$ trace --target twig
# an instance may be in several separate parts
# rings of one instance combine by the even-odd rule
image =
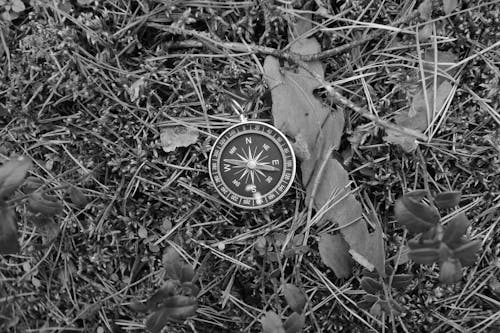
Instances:
[[[319,187],[321,177],[324,171],[334,149],[334,146],[330,146],[329,148],[325,150],[322,156],[321,163],[318,169],[313,185],[311,193],[309,200],[308,209],[307,220],[307,224],[309,227],[312,216],[312,209],[314,205],[314,201],[316,193]],[[307,242],[306,237],[304,237],[304,242]],[[308,232],[306,229],[306,233]]]
[[[224,42],[216,39],[210,34],[203,32],[164,25],[159,23],[149,22],[147,26],[173,34],[184,35],[196,38],[206,43],[210,43],[222,48],[237,52],[248,52],[257,53],[274,56],[278,58],[293,62],[308,61],[314,61],[327,58],[344,53],[355,47],[363,44],[384,34],[386,30],[378,30],[368,35],[364,38],[327,50],[313,54],[306,55],[293,52],[286,52],[274,48],[252,44],[247,44],[235,42]],[[410,14],[395,21],[393,24],[397,26],[406,23],[419,16],[419,12],[415,11]]]
[[[292,52],[285,52],[273,48],[262,46],[231,42],[224,42],[213,36],[207,33],[198,31],[163,25],[155,22],[149,22],[147,26],[160,30],[174,34],[184,35],[196,38],[206,44],[211,48],[218,47],[238,52],[242,52],[259,53],[274,56],[297,64],[302,67],[317,79],[335,101],[353,110],[358,113],[363,117],[372,121],[380,126],[400,133],[409,136],[414,137],[423,141],[428,141],[428,137],[418,131],[411,129],[399,126],[381,119],[370,113],[364,108],[358,106],[343,96],[338,92],[318,74],[309,70],[306,61],[318,60],[345,52],[351,48],[359,45],[384,33],[384,31],[377,31],[362,39],[341,46],[333,49],[309,55],[304,55]],[[416,11],[411,14],[395,21],[395,24],[400,24],[408,21],[418,16],[420,14]]]
[[[312,217],[312,212],[314,204],[314,200],[318,189],[319,188],[320,180],[328,162],[334,149],[334,146],[329,146],[323,153],[321,157],[321,163],[318,169],[313,185],[309,200],[305,232],[304,234],[303,245],[307,245],[307,241],[308,241],[311,224],[310,224]],[[303,255],[300,255],[298,262],[301,263]]]
[[[428,137],[422,133],[418,131],[408,128],[397,125],[381,119],[378,117],[370,113],[364,108],[357,105],[345,97],[340,93],[329,83],[325,81],[325,79],[315,72],[310,70],[306,62],[298,61],[297,64],[305,70],[317,80],[325,89],[335,102],[342,104],[347,107],[353,110],[359,114],[363,117],[372,121],[378,125],[385,128],[395,131],[408,136],[414,137],[423,141],[428,141]]]
[[[355,40],[351,42],[332,49],[326,50],[318,53],[307,55],[301,55],[297,54],[297,59],[304,61],[314,61],[323,59],[331,57],[348,51],[353,48],[361,45],[384,34],[386,30],[377,30],[369,34],[365,37],[359,40]],[[406,23],[418,17],[419,17],[420,13],[418,11],[414,11],[406,16],[400,18],[392,23],[396,26]]]
[[[408,136],[414,137],[423,141],[428,141],[428,137],[424,134],[418,131],[408,128],[400,126],[384,120],[370,113],[364,108],[357,105],[342,95],[337,91],[329,84],[323,84],[325,88],[331,97],[337,102],[353,110],[359,114],[363,117],[372,121],[378,125],[385,128],[395,131]]]

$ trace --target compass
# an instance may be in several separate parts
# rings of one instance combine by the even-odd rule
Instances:
[[[284,196],[291,186],[294,179],[296,168],[295,156],[291,145],[287,138],[276,128],[263,122],[246,120],[225,130],[216,140],[209,157],[209,173],[212,181],[219,194],[228,202],[240,208],[253,209],[258,209],[274,204]]]

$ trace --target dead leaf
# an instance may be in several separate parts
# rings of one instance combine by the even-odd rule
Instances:
[[[296,138],[299,134],[304,137],[309,148],[314,147],[318,136],[327,117],[332,113],[329,107],[325,106],[314,96],[313,91],[321,85],[310,72],[324,78],[323,65],[318,61],[308,63],[307,69],[301,68],[294,70],[280,67],[279,59],[269,56],[265,58],[264,67],[267,82],[270,88],[273,102],[272,111],[275,126],[283,131],[291,137]],[[320,45],[314,38],[300,40],[291,46],[290,51],[300,54],[313,54],[320,51]],[[343,113],[335,111],[336,129],[325,134],[329,136],[331,144],[338,148],[344,124]]]
[[[284,331],[287,333],[298,333],[302,332],[302,330],[305,324],[305,315],[302,315],[298,313],[294,312],[288,317],[283,325]]]
[[[307,33],[312,30],[313,26],[312,22],[312,13],[302,13],[302,15],[296,15],[292,17],[296,20],[292,27],[292,35],[293,39],[298,38],[302,35]]]
[[[437,85],[439,86],[441,82],[450,78],[458,71],[457,67],[452,68],[458,61],[457,55],[450,51],[438,51],[437,56],[437,63],[435,63],[435,53],[434,49],[427,49],[424,54],[424,58],[423,67],[427,75],[430,73],[434,73],[436,66],[437,70]],[[427,79],[426,86],[433,84],[433,77]]]
[[[291,143],[296,157],[300,160],[306,160],[311,158],[311,154],[308,147],[304,137],[300,132],[295,138],[295,142]]]
[[[142,77],[141,77],[132,84],[127,90],[131,101],[134,102],[139,99],[144,90],[144,87],[146,83],[144,78]]]
[[[420,14],[421,18],[425,20],[429,20],[431,19],[432,9],[432,0],[424,0],[419,6],[417,10]]]
[[[10,254],[14,254],[19,252],[20,248],[17,236],[17,225],[13,211],[4,202],[0,202],[0,255]]]
[[[427,87],[426,91],[427,99],[427,106],[425,100],[425,94],[421,88],[412,98],[412,102],[409,109],[396,116],[394,119],[395,123],[399,126],[423,132],[427,130],[428,125],[431,123],[432,119],[428,119],[428,114],[434,117],[444,105],[453,89],[447,75],[453,75],[457,70],[450,67],[458,61],[456,55],[451,52],[443,52],[439,51],[437,55],[437,63],[435,63],[434,54],[434,50],[427,50],[424,56],[424,62],[423,66],[426,74],[434,72],[437,68],[437,74],[436,82],[437,86],[435,99],[434,94],[434,78],[431,76],[426,79]],[[388,143],[400,145],[406,152],[413,152],[418,145],[414,137],[395,131],[387,129],[386,135],[383,139]]]
[[[420,42],[424,42],[425,41],[431,37],[433,32],[431,24],[425,24],[423,28],[418,30],[418,37]]]
[[[359,245],[358,249],[352,248],[348,251],[352,256],[354,260],[370,271],[376,269],[380,276],[384,277],[386,276],[385,269],[385,258],[384,254],[385,252],[384,247],[383,236],[381,227],[377,224],[374,232],[368,234],[367,238],[365,243]]]
[[[160,135],[160,140],[162,145],[162,149],[166,152],[170,152],[174,151],[177,147],[186,147],[193,144],[197,142],[199,137],[199,132],[194,129],[182,126],[176,126],[172,127],[168,127],[163,129]]]
[[[362,217],[362,209],[361,205],[350,191],[348,176],[347,172],[337,160],[329,158],[319,184],[315,197],[315,206],[318,208],[327,204],[331,206],[325,214],[323,219],[338,224],[342,235],[349,246],[351,254],[356,253],[360,255],[353,258],[360,264],[369,269],[375,267],[381,276],[385,276],[384,258],[385,258],[384,248],[379,244],[383,244],[381,232],[369,233],[366,222]],[[307,189],[307,195],[311,193],[314,184],[310,184]],[[317,169],[312,178],[316,178]],[[367,260],[372,265],[366,265]],[[358,260],[361,256],[365,260]]]
[[[458,0],[443,0],[443,10],[447,16],[448,15],[451,14],[458,6]]]
[[[408,153],[415,151],[418,146],[418,144],[415,138],[390,129],[386,129],[386,136],[382,137],[385,142],[401,146],[404,151]]]
[[[269,312],[266,312],[265,316],[261,318],[262,329],[263,333],[285,333],[281,319],[277,314],[272,311],[267,311]]]
[[[315,187],[314,208],[319,209],[326,204],[336,203],[324,214],[323,222],[332,221],[340,226],[342,235],[350,248],[377,268],[381,275],[385,274],[384,265],[380,266],[379,262],[384,260],[385,255],[382,248],[371,248],[367,246],[370,236],[365,222],[362,218],[362,212],[361,205],[351,193],[347,172],[338,161],[325,155],[333,149],[338,149],[344,126],[344,115],[342,111],[333,111],[314,96],[313,92],[320,84],[315,76],[324,77],[324,71],[321,63],[317,61],[308,63],[306,69],[300,67],[295,70],[280,67],[279,62],[276,58],[269,56],[265,58],[264,69],[267,81],[270,88],[273,102],[272,110],[275,126],[283,130],[290,136],[296,138],[300,137],[306,142],[310,158],[301,160],[302,181],[306,189],[308,202]],[[314,38],[298,40],[291,46],[291,51],[301,54],[313,54],[320,51],[320,45]],[[318,178],[318,169],[327,158],[324,173]],[[381,238],[381,234],[375,234],[374,238]]]
[[[288,305],[289,305],[291,309],[297,313],[301,314],[303,310],[307,301],[306,297],[298,287],[292,284],[288,283],[283,285],[283,292]]]
[[[352,272],[353,261],[349,252],[349,245],[345,241],[340,234],[331,235],[329,234],[324,234],[321,238],[318,245],[320,255],[323,262],[326,265],[332,270],[338,278],[346,278],[350,276]]]
[[[21,184],[23,182],[28,170],[32,165],[32,163],[30,159],[24,157],[20,157],[16,159],[12,159],[9,161],[4,163],[0,168],[0,199],[4,198],[8,196],[14,192]]]
[[[427,93],[428,103],[426,108],[424,93],[421,91],[415,95],[409,110],[402,114],[395,117],[396,124],[404,127],[421,131],[426,131],[429,122],[427,118],[428,109],[431,115],[436,114],[444,105],[448,97],[452,90],[452,85],[447,81],[443,81],[438,87],[436,92],[437,96],[435,103],[436,110],[434,107],[434,90],[432,86],[427,89]]]

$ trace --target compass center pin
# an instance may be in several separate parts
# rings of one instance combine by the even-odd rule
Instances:
[[[255,160],[249,160],[247,163],[247,168],[252,169],[252,170],[256,168],[257,164]]]

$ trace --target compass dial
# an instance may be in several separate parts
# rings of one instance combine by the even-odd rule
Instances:
[[[272,204],[279,200],[288,190],[292,184],[295,174],[295,159],[292,147],[286,137],[274,127],[264,123],[252,121],[248,121],[235,125],[224,131],[216,141],[212,149],[209,160],[209,171],[212,181],[220,195],[230,203],[239,207],[251,209],[258,209]]]

